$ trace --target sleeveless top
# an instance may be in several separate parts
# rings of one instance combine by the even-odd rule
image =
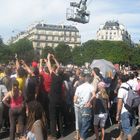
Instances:
[[[10,102],[10,106],[13,110],[13,108],[18,108],[22,106],[23,100],[23,96],[22,95],[18,95],[18,97],[14,98],[12,97]]]

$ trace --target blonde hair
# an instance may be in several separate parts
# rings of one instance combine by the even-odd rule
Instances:
[[[107,99],[108,101],[109,97],[107,93],[105,88],[103,87],[101,87],[100,90],[99,98],[100,97],[104,99]]]

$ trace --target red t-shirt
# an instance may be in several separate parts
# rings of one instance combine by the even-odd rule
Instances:
[[[47,73],[46,73],[43,71],[39,74],[42,75],[43,79],[43,86],[44,90],[48,93],[50,93],[51,84],[52,80],[51,79],[51,75]]]

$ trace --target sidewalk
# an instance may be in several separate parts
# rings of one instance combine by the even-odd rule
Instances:
[[[132,136],[133,134],[133,140],[140,140],[140,128],[138,131],[135,126],[133,129]],[[110,133],[111,129],[112,131],[114,127],[115,129],[115,125],[112,125],[112,126],[106,129],[105,130],[105,140],[111,140]],[[68,135],[63,138],[57,139],[60,140],[76,140],[74,139],[75,133],[73,130],[72,132],[68,133]],[[95,140],[95,136],[93,132],[93,136],[92,134],[87,140]],[[9,140],[9,138],[5,138],[1,139],[0,137],[1,140]]]

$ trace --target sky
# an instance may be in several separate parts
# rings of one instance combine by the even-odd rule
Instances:
[[[40,21],[44,21],[46,24],[63,25],[72,25],[77,27],[80,33],[82,43],[87,41],[91,39],[96,39],[96,33],[99,28],[100,25],[105,23],[107,21],[119,21],[119,23],[123,24],[131,36],[133,42],[138,43],[140,42],[140,0],[87,0],[87,7],[90,12],[90,19],[89,23],[85,24],[76,23],[71,21],[67,21],[66,18],[66,9],[70,7],[70,2],[78,2],[81,0],[0,0],[0,35],[3,39],[5,43],[12,37],[10,36],[14,36],[17,34],[22,31],[25,31],[28,27],[30,25],[36,23]]]

